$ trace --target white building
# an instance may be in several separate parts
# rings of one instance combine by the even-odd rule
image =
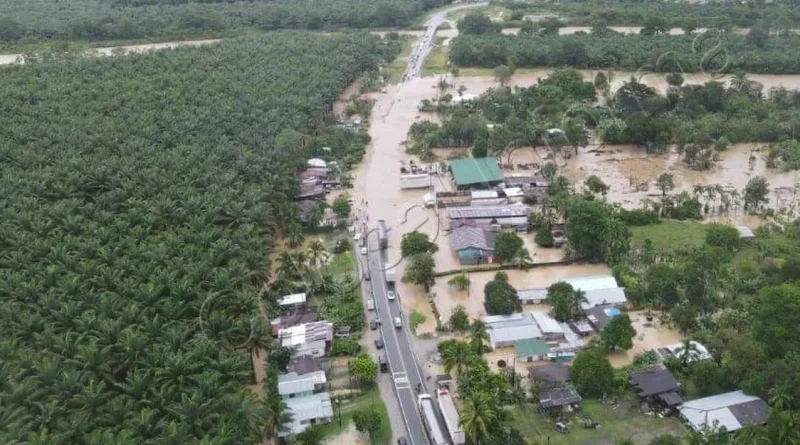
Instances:
[[[685,402],[679,409],[682,418],[686,421],[688,425],[696,431],[703,431],[705,427],[715,429],[724,427],[728,432],[734,432],[746,426],[754,424],[759,425],[767,422],[768,406],[760,397],[746,395],[741,390]]]
[[[278,330],[278,337],[282,346],[294,348],[296,356],[299,350],[312,350],[306,355],[311,355],[317,357],[324,355],[326,346],[333,340],[333,324],[326,321],[317,321],[298,325]]]
[[[290,435],[296,435],[301,433],[311,425],[329,423],[333,421],[333,411],[330,394],[326,393],[320,393],[306,397],[290,399],[285,401],[286,407],[292,418],[291,422],[286,424],[286,430],[279,432],[278,437],[284,437]]]
[[[542,334],[533,318],[528,314],[517,313],[505,316],[488,316],[484,317],[484,322],[490,338],[491,345],[493,349],[514,346],[517,341],[529,339],[538,339],[542,338]]]
[[[324,371],[319,370],[314,372],[300,375],[294,372],[279,376],[278,383],[278,391],[281,398],[285,400],[294,398],[311,396],[315,391],[324,389],[324,385],[328,382]]]
[[[582,303],[582,308],[586,310],[599,305],[610,305],[616,307],[622,307],[627,301],[623,288],[619,287],[615,279],[612,275],[598,275],[596,276],[569,278],[562,280],[568,283],[575,289],[584,291],[588,303]]]
[[[692,348],[689,352],[689,356],[687,359],[687,363],[711,359],[712,356],[704,345],[691,339],[690,344]],[[675,357],[681,359],[685,352],[683,343],[675,343],[677,344],[668,345],[658,349],[658,352],[664,357]]]
[[[564,331],[558,321],[553,318],[545,311],[535,311],[530,314],[538,326],[544,338],[549,341],[559,340],[563,340],[565,336]]]

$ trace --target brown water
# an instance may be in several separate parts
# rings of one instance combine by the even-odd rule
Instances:
[[[563,26],[559,28],[559,35],[570,35],[578,33],[578,32],[591,33],[591,26]],[[608,26],[608,28],[618,33],[625,34],[639,34],[643,27],[641,26]],[[504,28],[501,33],[510,35],[517,34],[521,28]],[[681,35],[686,34],[682,28],[671,28],[668,32],[669,35]],[[749,32],[749,28],[737,28],[733,30],[733,32],[740,35],[745,35]],[[694,31],[694,33],[699,34],[709,30],[706,28],[699,28]]]
[[[209,39],[205,40],[183,41],[121,46],[117,47],[107,47],[90,49],[83,52],[83,54],[93,56],[108,56],[115,55],[119,53],[130,54],[142,53],[153,50],[169,49],[188,46],[191,47],[211,44],[216,43],[221,41],[221,39]],[[0,65],[5,65],[18,63],[22,63],[22,54],[9,54],[7,55],[0,55]]]

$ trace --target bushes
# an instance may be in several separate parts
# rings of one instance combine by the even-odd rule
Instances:
[[[334,338],[330,353],[333,356],[352,356],[357,354],[361,351],[361,347],[359,343],[356,339],[350,338]]]
[[[551,248],[555,246],[555,241],[552,232],[549,230],[542,228],[537,231],[534,238],[534,242],[540,247]]]

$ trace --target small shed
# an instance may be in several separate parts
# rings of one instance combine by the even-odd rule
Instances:
[[[550,348],[544,340],[537,338],[532,338],[528,339],[520,340],[515,343],[515,351],[517,356],[520,361],[529,362],[542,360],[546,359],[547,355],[550,351]]]
[[[539,396],[541,408],[547,410],[554,408],[560,408],[573,405],[580,403],[582,399],[575,389],[568,388],[557,388],[553,389],[542,391]]]
[[[451,247],[458,256],[461,264],[473,264],[488,263],[492,261],[494,255],[495,243],[495,234],[478,227],[473,227],[466,225],[453,229],[450,233],[450,239]]]
[[[754,233],[749,227],[745,226],[736,226],[736,229],[739,233],[740,238],[743,239],[751,239],[755,238],[755,234]]]
[[[303,305],[306,301],[307,297],[306,293],[296,293],[298,294],[293,294],[282,297],[278,302],[279,306],[284,307],[290,307]]]

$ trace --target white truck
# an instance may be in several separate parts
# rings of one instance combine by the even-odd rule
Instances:
[[[401,189],[410,189],[429,188],[431,185],[431,176],[426,173],[424,174],[417,174],[401,175],[400,178]]]
[[[437,398],[440,410],[444,419],[446,427],[449,433],[453,445],[463,445],[466,441],[465,433],[461,427],[460,422],[459,414],[451,395],[446,388],[440,388],[437,392]]]
[[[395,269],[390,269],[392,270],[387,270],[385,271],[386,281],[388,283],[396,283],[397,279]]]
[[[367,301],[367,308],[369,311],[373,311],[375,308],[375,306],[374,299],[370,297]]]
[[[449,445],[447,439],[440,426],[435,414],[432,398],[429,394],[422,394],[418,396],[418,402],[422,420],[426,430],[431,445]]]

